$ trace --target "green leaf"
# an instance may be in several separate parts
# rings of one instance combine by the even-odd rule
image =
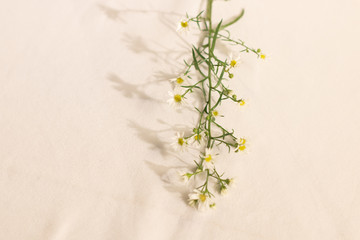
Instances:
[[[222,26],[221,29],[224,29],[229,26],[235,23],[243,17],[245,11],[243,10],[245,9],[242,9],[239,15],[237,15],[234,19],[227,23]]]
[[[218,32],[219,32],[222,22],[222,19],[217,26],[215,31],[214,34],[212,44],[210,51],[212,54],[215,48],[216,41]]]
[[[194,66],[196,70],[200,70],[199,69],[198,63],[196,58],[194,49],[192,49],[192,53]]]
[[[225,66],[224,66],[222,71],[219,77],[219,79],[217,83],[214,88],[217,88],[220,84],[223,78],[223,76],[225,72]]]
[[[194,45],[193,48],[200,57],[205,60],[206,59]]]

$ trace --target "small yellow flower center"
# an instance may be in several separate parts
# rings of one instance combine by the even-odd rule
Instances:
[[[183,79],[179,77],[179,78],[176,79],[176,82],[179,84],[183,83],[185,81]]]
[[[181,102],[182,98],[182,96],[178,94],[177,93],[174,97],[175,102]]]
[[[201,140],[201,135],[195,135],[194,138],[196,140]]]
[[[240,145],[239,148],[240,151],[244,151],[246,148],[246,146],[244,145]]]
[[[218,116],[219,112],[218,114],[218,111],[214,110],[216,111],[213,111],[213,114],[215,117]]]
[[[199,198],[201,202],[205,202],[206,198],[206,195],[205,194],[201,194],[200,193]]]
[[[178,144],[182,146],[184,143],[184,139],[183,138],[179,138],[178,140]]]
[[[242,138],[239,139],[239,144],[245,144],[246,143],[246,139]]]
[[[260,57],[261,59],[265,59],[266,57],[266,55],[265,54],[261,54]]]
[[[211,154],[210,154],[206,156],[205,160],[206,162],[210,162],[212,159],[212,158]]]
[[[241,106],[245,105],[245,101],[244,100],[240,100],[239,105],[240,103],[240,107]]]
[[[188,22],[186,21],[182,21],[181,23],[181,27],[184,28],[188,27]]]
[[[232,67],[236,67],[234,66],[238,63],[237,62],[236,60],[231,60],[230,65]]]

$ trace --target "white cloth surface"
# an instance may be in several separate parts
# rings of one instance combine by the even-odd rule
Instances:
[[[265,62],[249,55],[244,58],[231,85],[238,94],[249,100],[247,106],[241,110],[230,104],[223,106],[224,125],[250,138],[250,151],[245,155],[224,153],[220,168],[230,177],[236,177],[237,183],[227,196],[216,198],[217,210],[200,213],[186,205],[187,189],[167,183],[166,179],[174,169],[190,166],[193,160],[190,155],[173,152],[169,145],[175,130],[192,127],[197,116],[191,111],[176,112],[167,105],[167,91],[171,89],[168,79],[181,69],[182,59],[189,56],[191,34],[178,36],[175,23],[187,12],[193,15],[203,8],[205,1],[138,0],[134,1],[116,0],[13,0],[1,2],[0,14],[0,239],[13,240],[126,240],[178,240],[182,239],[265,240],[360,239],[360,151],[360,92],[358,59],[360,55],[359,0],[309,0],[299,1],[273,0],[214,2],[214,19],[229,18],[245,8],[244,18],[231,29],[232,35],[245,41],[248,45],[261,48],[269,56]]]

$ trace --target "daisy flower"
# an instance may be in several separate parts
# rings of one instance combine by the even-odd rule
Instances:
[[[221,113],[217,110],[213,110],[212,113],[212,114],[215,118],[218,117],[222,117],[224,116],[219,114]]]
[[[181,33],[186,32],[188,32],[190,29],[189,20],[188,18],[184,18],[180,20],[178,24],[177,31]]]
[[[188,201],[189,205],[193,207],[197,207],[199,211],[200,210],[202,211],[204,210],[215,207],[215,205],[209,196],[204,192],[197,190],[199,189],[194,189],[192,193],[189,194],[189,197]]]
[[[230,89],[224,87],[223,89],[223,93],[227,96],[232,96],[234,93],[234,91]]]
[[[236,181],[235,180],[234,178],[230,178],[229,180],[229,178],[225,180],[226,184],[231,187],[232,186],[234,186]]]
[[[182,151],[186,150],[187,144],[188,144],[185,138],[184,137],[184,133],[182,132],[177,132],[176,135],[175,139],[174,137],[174,142],[172,144],[173,148],[177,151]]]
[[[205,145],[205,137],[203,132],[199,133],[195,133],[190,139],[190,144],[194,145],[196,147],[201,147]]]
[[[227,195],[228,191],[227,187],[226,186],[222,186],[220,189],[220,193],[222,196]]]
[[[206,148],[205,151],[203,165],[204,168],[207,169],[213,168],[214,164],[215,156],[216,155],[213,150],[212,148]]]
[[[240,99],[238,103],[239,103],[240,106],[244,106],[246,104],[245,99]]]
[[[247,140],[244,138],[239,138],[238,142],[238,146],[237,147],[236,152],[241,151],[239,152],[244,152],[246,149],[246,144]]]
[[[175,88],[173,92],[170,91],[168,92],[171,98],[168,101],[169,104],[176,109],[180,109],[181,108],[185,105],[186,105],[186,101],[183,95],[183,91],[179,88]]]
[[[268,57],[263,53],[262,53],[261,49],[257,49],[258,56],[263,60],[264,60]]]
[[[178,77],[170,79],[170,81],[174,83],[176,87],[177,86],[179,87],[186,84],[187,83],[187,79],[185,77],[187,76],[178,76]]]
[[[175,168],[170,168],[167,172],[162,175],[161,178],[166,183],[178,186],[181,186],[188,183],[192,175],[193,174],[189,172],[188,169],[182,168],[179,169]]]
[[[221,186],[220,190],[220,194],[224,196],[225,195],[228,193],[228,188],[232,186],[233,184],[234,186],[234,178],[232,178],[228,179],[230,178],[224,180],[224,185]]]
[[[190,178],[192,174],[187,172],[183,170],[179,170],[177,171],[179,178],[179,179],[181,183],[186,183],[184,184],[188,183]]]
[[[239,56],[237,57],[233,57],[233,56],[231,53],[229,57],[230,59],[228,63],[230,66],[230,68],[234,68],[238,67],[241,61],[240,62],[240,58]]]

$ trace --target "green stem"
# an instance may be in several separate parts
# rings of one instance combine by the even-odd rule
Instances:
[[[209,49],[208,62],[207,60],[208,66],[208,74],[209,86],[208,103],[207,101],[209,111],[208,112],[208,139],[207,148],[210,148],[211,144],[211,138],[212,140],[211,133],[211,94],[212,90],[211,71],[211,56],[212,54],[210,53],[211,47],[211,42],[212,22],[212,8],[213,0],[208,0],[207,3],[206,19],[209,23],[208,38],[208,44],[207,48]]]
[[[257,55],[257,56],[261,56],[260,55],[255,49],[251,48],[244,44],[244,42],[240,40],[241,41],[237,41],[232,39],[228,37],[218,33],[217,35],[221,37],[227,41],[235,43],[235,44],[243,46],[245,49],[246,50],[251,51]]]

